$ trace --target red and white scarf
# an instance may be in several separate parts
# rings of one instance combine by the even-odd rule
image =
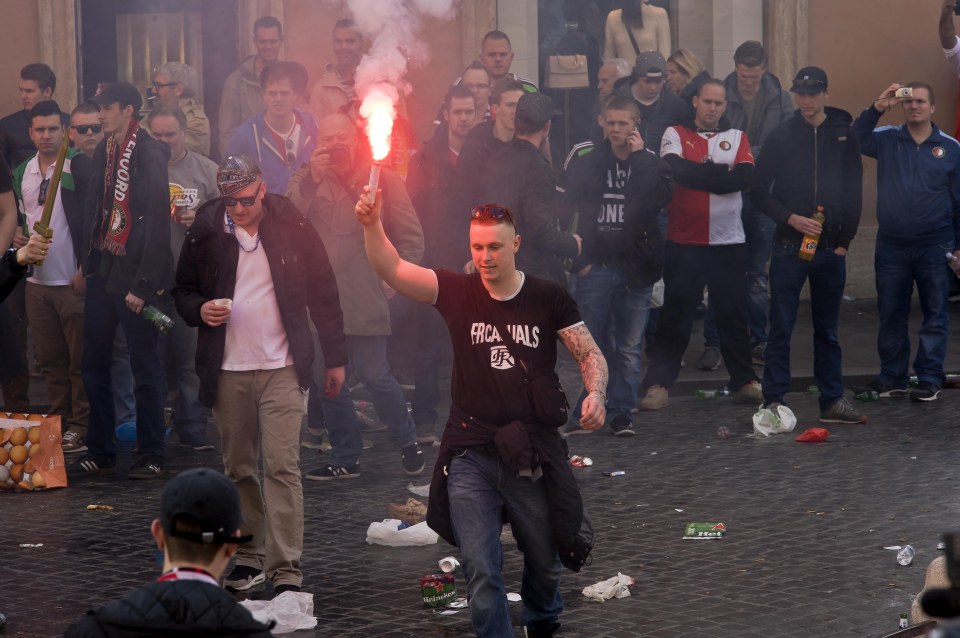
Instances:
[[[113,135],[108,139],[106,147],[106,165],[103,198],[103,213],[99,241],[99,248],[119,256],[126,255],[126,244],[130,234],[132,217],[130,207],[130,181],[131,161],[137,142],[137,135],[140,128],[139,121],[135,119],[130,122],[127,133],[122,142],[118,144]]]

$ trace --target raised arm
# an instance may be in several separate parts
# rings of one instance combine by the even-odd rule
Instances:
[[[954,23],[954,9],[958,0],[944,0],[940,15],[938,28],[940,41],[942,48],[946,50],[953,49],[956,43],[956,31]]]
[[[580,366],[584,386],[589,393],[583,402],[580,423],[585,430],[596,430],[604,424],[606,414],[605,410],[606,392],[608,380],[608,367],[599,347],[584,324],[581,323],[560,331],[558,336]]]
[[[360,199],[356,204],[355,211],[359,222],[363,225],[365,248],[369,262],[380,278],[389,286],[398,292],[418,302],[432,304],[436,302],[438,293],[438,284],[435,272],[401,259],[396,249],[387,237],[381,221],[381,191],[377,192],[375,202],[370,201],[369,186],[364,186]]]

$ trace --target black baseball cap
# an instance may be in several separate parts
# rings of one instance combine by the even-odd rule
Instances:
[[[207,468],[194,468],[180,473],[166,484],[161,499],[161,521],[165,534],[203,544],[245,543],[252,540],[252,535],[236,536],[243,519],[238,491],[229,478],[217,471]],[[176,523],[182,520],[192,528],[199,527],[200,532],[188,532],[177,528]]]
[[[826,72],[821,68],[813,66],[809,66],[803,68],[798,71],[794,79],[790,91],[794,93],[803,94],[818,94],[828,89],[828,80]]]
[[[666,61],[661,53],[652,50],[642,52],[637,55],[634,70],[634,76],[642,78],[665,78],[666,74]]]
[[[90,100],[101,106],[107,106],[114,103],[119,103],[121,108],[132,104],[135,113],[139,113],[142,106],[142,98],[138,89],[131,83],[124,81],[119,81],[106,84],[97,96],[95,96]]]
[[[516,124],[528,130],[540,130],[560,112],[556,110],[550,97],[541,92],[526,92],[520,98],[517,104],[516,115]]]

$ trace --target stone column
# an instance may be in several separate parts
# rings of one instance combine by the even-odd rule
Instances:
[[[461,5],[460,16],[462,48],[462,58],[464,67],[478,56],[481,38],[488,32],[497,28],[497,0],[476,0],[472,2],[465,2]]]
[[[766,45],[768,56],[768,69],[779,78],[785,87],[789,87],[797,70],[808,64],[808,22],[809,0],[767,0],[766,5]]]
[[[72,108],[83,96],[79,96],[77,45],[77,24],[74,0],[38,0],[40,52],[40,61],[51,67],[57,77],[57,86],[54,95],[62,110],[69,112]]]

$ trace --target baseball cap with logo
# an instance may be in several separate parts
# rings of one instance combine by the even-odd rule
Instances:
[[[644,51],[637,55],[634,71],[634,76],[642,78],[664,78],[666,74],[666,61],[662,55],[657,51]]]
[[[826,72],[822,68],[812,66],[802,68],[798,71],[794,79],[790,91],[799,94],[818,94],[828,89],[828,80]]]
[[[228,197],[259,180],[262,175],[261,170],[255,161],[244,155],[231,155],[222,161],[217,172],[217,184],[222,196]]]
[[[208,468],[194,468],[180,473],[166,484],[161,499],[161,523],[166,534],[203,544],[245,543],[251,540],[252,536],[235,536],[243,519],[238,491],[231,481],[221,473]],[[176,524],[182,521],[188,529],[199,531],[185,531]]]
[[[135,114],[139,112],[142,106],[142,98],[140,92],[131,82],[122,81],[105,84],[100,93],[90,99],[100,106],[108,106],[118,102],[121,108],[129,105],[133,106]]]

